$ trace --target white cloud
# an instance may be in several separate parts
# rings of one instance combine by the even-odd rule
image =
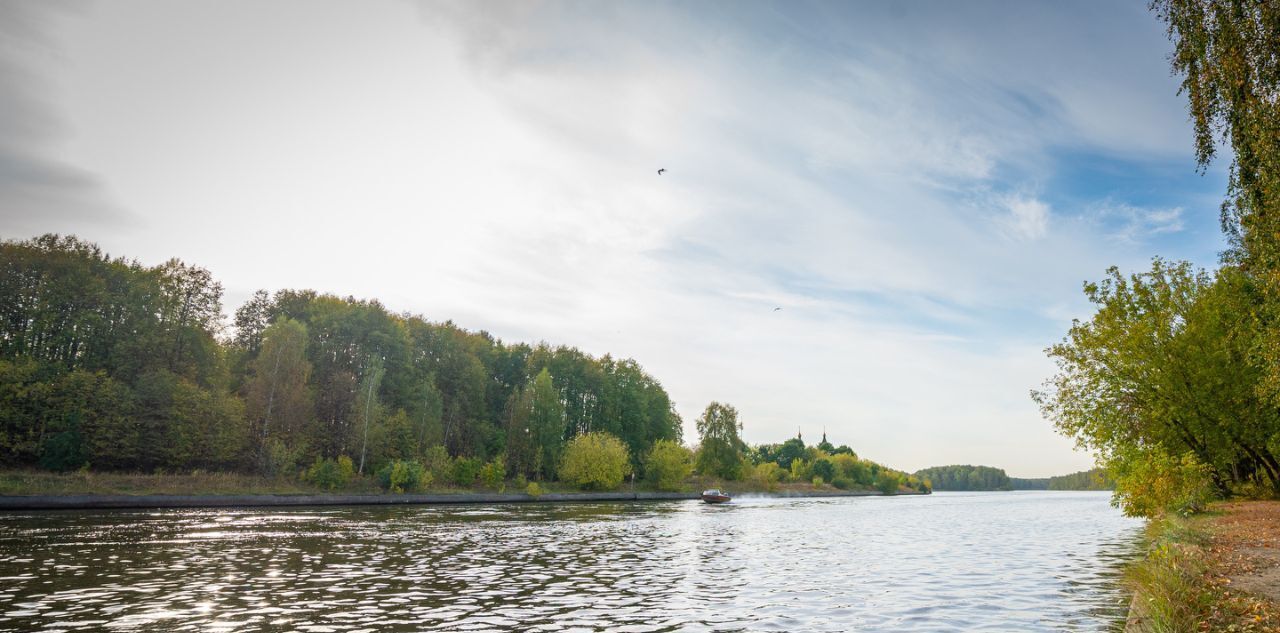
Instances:
[[[1089,212],[1094,220],[1109,237],[1120,242],[1133,243],[1141,242],[1157,235],[1182,232],[1185,228],[1184,208],[1180,206],[1174,207],[1143,207],[1107,199],[1093,205]]]
[[[1029,240],[1044,238],[1048,231],[1050,216],[1050,206],[1037,198],[1018,194],[1008,194],[998,198],[998,203],[1005,213],[998,220],[1009,236]]]
[[[729,400],[742,410],[750,442],[770,441],[822,427],[866,456],[910,469],[944,462],[987,462],[1023,475],[1055,474],[1087,465],[1043,422],[1025,394],[1052,369],[1040,352],[1047,323],[1037,305],[1072,306],[1082,278],[1147,255],[1098,247],[1096,228],[1066,217],[1038,196],[988,192],[1040,190],[1058,145],[1160,155],[1172,142],[1162,112],[1183,113],[1175,96],[1135,90],[1122,54],[1101,66],[1062,23],[1077,9],[1035,17],[1011,29],[1000,11],[916,11],[902,20],[873,4],[852,20],[849,5],[809,5],[777,17],[778,6],[747,5],[730,16],[707,5],[422,4],[274,3],[98,4],[70,33],[66,85],[77,136],[67,154],[95,173],[144,225],[99,237],[110,250],[156,262],[175,254],[212,268],[237,298],[257,287],[302,287],[383,299],[388,306],[487,330],[509,340],[546,340],[636,358],[669,388],[689,425],[708,400]],[[1132,45],[1133,21],[1107,28],[1112,46]],[[1153,230],[1174,226],[1176,216],[1144,215]],[[1150,50],[1161,86],[1168,84],[1161,50]],[[1116,91],[1125,91],[1125,107],[1099,115]],[[1024,45],[1048,32],[1051,47]],[[1157,24],[1146,39],[1164,41]]]

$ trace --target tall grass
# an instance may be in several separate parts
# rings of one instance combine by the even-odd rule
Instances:
[[[1181,633],[1200,630],[1200,626],[1205,620],[1206,611],[1212,609],[1213,597],[1206,583],[1208,564],[1206,549],[1207,537],[1194,520],[1169,516],[1153,521],[1148,528],[1149,549],[1148,556],[1128,569],[1128,577],[1134,588],[1137,610],[1143,619],[1140,630],[1158,633]]]

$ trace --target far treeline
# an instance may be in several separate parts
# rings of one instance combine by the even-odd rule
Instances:
[[[914,476],[930,485],[933,490],[946,491],[998,491],[1021,490],[1059,490],[1063,491],[1098,490],[1111,490],[1114,485],[1106,476],[1102,469],[1095,469],[1055,477],[1030,479],[1009,477],[1003,469],[986,466],[950,465],[929,468],[916,472]]]
[[[1116,500],[1129,514],[1151,516],[1167,511],[1194,512],[1216,497],[1280,497],[1280,98],[1280,2],[1155,0],[1151,6],[1166,23],[1174,48],[1171,67],[1182,78],[1181,93],[1187,96],[1198,163],[1205,170],[1219,152],[1230,152],[1229,181],[1220,221],[1230,244],[1217,271],[1196,270],[1188,263],[1156,259],[1148,271],[1126,275],[1113,266],[1102,281],[1084,284],[1085,295],[1098,307],[1092,319],[1075,322],[1062,342],[1047,349],[1059,372],[1032,395],[1059,430],[1096,455],[1116,483]]]
[[[895,490],[924,487],[914,477],[856,457],[850,449],[788,443],[750,448],[739,437],[741,425],[732,406],[712,402],[697,421],[700,442],[692,450],[682,444],[682,423],[662,385],[633,360],[591,356],[571,347],[504,343],[488,334],[389,311],[379,303],[300,290],[259,291],[234,313],[233,329],[224,321],[221,286],[209,271],[174,259],[154,267],[103,253],[97,246],[66,235],[0,243],[0,467],[141,472],[219,471],[301,479],[329,489],[372,475],[391,491],[441,486],[490,486],[555,481],[587,489],[613,489],[633,474],[661,489],[679,489],[692,474],[728,480],[751,480],[766,488],[788,481]]]

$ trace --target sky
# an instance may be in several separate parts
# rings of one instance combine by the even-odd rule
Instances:
[[[1144,2],[709,2],[689,3],[148,0],[101,2],[0,0],[0,238],[23,239],[50,232],[77,235],[117,254],[155,265],[173,256],[207,268],[223,283],[228,316],[256,289],[303,288],[382,301],[388,308],[491,333],[505,341],[572,345],[592,354],[634,358],[669,390],[693,440],[693,420],[711,400],[735,405],[749,443],[827,437],[901,470],[962,463],[993,465],[1025,478],[1087,469],[1093,460],[1052,430],[1028,395],[1055,371],[1044,351],[1091,311],[1080,288],[1113,265],[1136,273],[1158,255],[1212,268],[1224,246],[1217,219],[1226,179],[1219,164],[1197,173],[1186,106],[1168,66],[1169,41]]]

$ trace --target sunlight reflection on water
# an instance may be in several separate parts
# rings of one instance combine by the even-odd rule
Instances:
[[[809,499],[742,498],[722,507],[685,502],[338,508],[302,510],[206,510],[16,513],[0,516],[0,629],[159,631],[219,630],[380,631],[757,631],[1101,631],[1123,618],[1127,604],[1118,584],[1119,566],[1135,555],[1141,524],[1108,507],[1106,493],[1018,492],[1010,493],[939,493],[929,497]]]

